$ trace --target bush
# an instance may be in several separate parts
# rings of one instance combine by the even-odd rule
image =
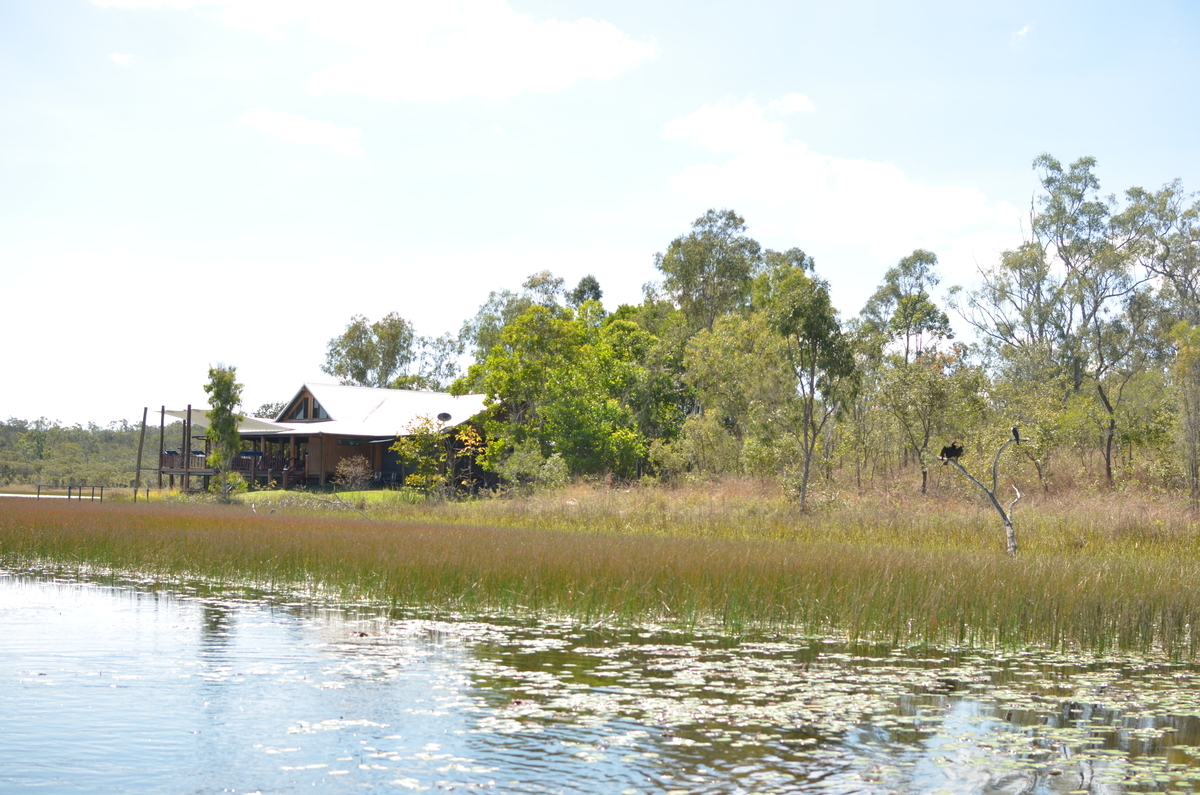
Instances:
[[[338,461],[333,482],[341,486],[348,491],[359,491],[364,489],[373,481],[374,472],[368,459],[363,456],[355,456]]]

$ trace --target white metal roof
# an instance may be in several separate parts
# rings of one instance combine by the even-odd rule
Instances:
[[[325,434],[349,436],[368,436],[383,439],[405,434],[426,416],[439,427],[451,427],[465,422],[483,410],[485,394],[455,396],[450,393],[323,384],[304,384],[296,397],[306,388],[329,415],[329,420],[292,421],[266,420],[247,417],[238,430],[244,434]],[[194,409],[192,413],[192,425],[197,428],[207,427],[206,409]],[[185,418],[187,411],[168,411],[173,416]],[[441,420],[438,415],[449,415],[449,419]],[[295,396],[287,406],[295,402]]]

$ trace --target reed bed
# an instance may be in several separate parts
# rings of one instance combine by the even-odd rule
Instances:
[[[274,515],[244,506],[143,503],[137,505],[7,501],[0,513],[0,564],[15,568],[41,567],[117,578],[135,574],[166,583],[206,580],[283,591],[321,592],[345,600],[366,599],[453,613],[566,614],[590,623],[621,624],[672,621],[687,626],[717,622],[728,632],[779,630],[903,644],[954,644],[984,648],[1040,644],[1062,649],[1161,651],[1184,658],[1200,655],[1200,558],[1195,529],[1183,513],[1152,501],[1128,505],[1100,497],[1085,503],[1045,504],[1018,524],[1021,555],[1007,559],[995,517],[960,501],[865,502],[803,514],[751,486],[727,486],[723,505],[694,491],[577,489],[522,501],[368,507],[368,515],[319,513],[281,502]]]

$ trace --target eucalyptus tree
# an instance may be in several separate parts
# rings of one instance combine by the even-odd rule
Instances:
[[[1155,193],[1136,187],[1125,192],[1130,205],[1121,216],[1127,226],[1141,231],[1141,240],[1137,252],[1139,261],[1147,271],[1160,279],[1165,289],[1161,294],[1177,319],[1193,325],[1200,324],[1200,203],[1184,191],[1179,180],[1174,180]]]
[[[853,396],[858,386],[852,341],[844,332],[830,298],[828,283],[812,274],[812,260],[794,249],[786,256],[774,258],[774,265],[759,276],[755,286],[755,305],[760,307],[769,326],[783,338],[785,354],[796,380],[798,409],[796,423],[801,455],[798,490],[801,507],[806,504],[812,464],[817,446],[829,422]]]
[[[1120,210],[1114,197],[1101,195],[1093,158],[1085,157],[1066,167],[1046,153],[1034,161],[1042,187],[1031,221],[1031,238],[1017,248],[1003,253],[997,265],[982,272],[982,284],[966,294],[956,288],[954,295],[959,313],[976,329],[1006,378],[1045,389],[1060,388],[1064,405],[1069,393],[1080,394],[1089,382],[1109,419],[1102,444],[1108,483],[1112,484],[1112,446],[1123,383],[1144,364],[1147,339],[1147,276],[1135,268],[1144,257],[1152,229],[1140,213]]]
[[[672,241],[665,252],[655,255],[655,265],[664,275],[663,287],[669,297],[683,312],[692,330],[711,329],[717,318],[729,312],[745,310],[749,307],[753,280],[761,270],[762,254],[760,245],[745,234],[746,227],[744,219],[731,210],[710,209],[693,223],[691,232]]]
[[[1087,379],[1102,376],[1104,363],[1097,359],[1096,345],[1120,313],[1121,304],[1145,283],[1133,271],[1142,231],[1117,216],[1114,197],[1100,197],[1094,158],[1083,157],[1066,169],[1048,154],[1034,160],[1043,190],[1032,218],[1031,238],[1015,249],[1003,252],[998,265],[983,271],[981,286],[966,293],[955,290],[959,312],[980,334],[986,345],[1021,377],[1039,379],[1064,377],[1072,390],[1078,391]]]
[[[416,355],[414,348],[415,334],[413,325],[394,312],[373,323],[361,315],[353,316],[344,333],[328,341],[325,361],[321,366],[322,371],[337,378],[345,385],[389,387],[397,376],[406,374]]]
[[[1189,489],[1190,501],[1193,512],[1200,512],[1200,326],[1180,322],[1173,331],[1179,351],[1174,367],[1181,414],[1180,432]]]
[[[343,385],[404,389],[441,390],[446,388],[459,376],[458,361],[464,349],[459,337],[448,333],[436,338],[416,335],[413,325],[395,313],[391,313],[374,323],[360,315],[353,316],[344,333],[328,341],[323,371],[338,378]],[[270,406],[264,405],[259,411],[269,410]]]
[[[520,292],[504,289],[490,292],[487,299],[474,316],[463,323],[458,336],[459,353],[470,350],[474,364],[481,365],[485,363],[492,350],[501,344],[501,337],[504,329],[531,306],[538,305],[551,308],[560,306],[559,300],[564,291],[564,280],[547,270],[532,273],[524,282]],[[468,391],[485,391],[482,382],[467,386],[460,384],[459,388]],[[470,369],[465,377],[470,382]]]
[[[713,476],[741,472],[757,475],[776,475],[780,462],[792,458],[796,381],[784,349],[784,341],[759,313],[735,314],[719,317],[712,330],[702,329],[686,343],[684,381],[695,390],[701,410],[686,419],[680,438],[671,448],[657,450],[656,458],[662,468],[676,472],[684,469]]]
[[[980,370],[965,363],[961,345],[946,351],[931,348],[924,350],[905,363],[898,354],[893,354],[893,360],[884,370],[877,399],[893,417],[907,448],[919,466],[921,494],[927,493],[929,469],[934,459],[933,452],[939,438],[964,436],[964,431],[977,423],[973,421],[982,409],[983,378]]]
[[[906,364],[929,344],[954,338],[948,315],[931,299],[930,290],[941,282],[936,272],[937,258],[935,253],[918,248],[886,272],[883,281],[864,306],[861,325],[862,330],[878,339],[881,349],[896,344]]]

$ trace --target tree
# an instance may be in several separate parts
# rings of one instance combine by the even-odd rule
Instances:
[[[396,313],[390,313],[381,320],[373,323],[363,316],[354,316],[342,335],[329,341],[322,371],[339,378],[341,384],[373,387],[439,391],[447,388],[459,375],[458,360],[464,349],[460,339],[449,333],[436,337],[417,336],[412,325]]]
[[[931,445],[938,436],[961,436],[958,432],[965,423],[955,423],[955,418],[979,411],[982,374],[963,364],[961,347],[951,351],[923,350],[908,362],[899,353],[893,354],[884,369],[879,396],[880,402],[893,416],[905,442],[919,466],[921,475],[921,494],[927,493],[929,467],[933,459]]]
[[[1004,451],[1012,444],[1025,441],[1017,437],[1018,429],[1014,428],[1011,437],[1001,444],[995,455],[992,466],[992,484],[990,489],[972,475],[960,462],[957,458],[948,458],[947,463],[952,465],[984,492],[1001,519],[1005,534],[1006,552],[1009,557],[1016,557],[1017,547],[1014,525],[1012,519],[1013,509],[1023,496],[1014,483],[1013,488],[1016,495],[1006,510],[1000,503],[997,494],[999,481],[998,466]]]
[[[961,315],[979,331],[1006,379],[1046,384],[1063,383],[1076,396],[1090,382],[1108,418],[1103,444],[1107,483],[1113,484],[1112,457],[1122,387],[1147,360],[1148,347],[1154,349],[1147,280],[1134,273],[1133,264],[1149,256],[1155,226],[1149,222],[1144,192],[1129,191],[1135,206],[1119,213],[1114,196],[1100,196],[1094,158],[1082,157],[1067,168],[1046,153],[1033,162],[1040,172],[1043,191],[1031,220],[1031,238],[1016,249],[1002,253],[999,265],[982,273],[984,284],[961,299],[958,288],[952,291]]]
[[[505,459],[520,450],[527,459],[532,439],[544,459],[558,453],[572,473],[614,473],[623,477],[634,476],[645,455],[645,442],[637,427],[629,402],[637,392],[641,373],[634,356],[644,345],[639,328],[627,322],[610,323],[598,302],[587,301],[576,312],[560,306],[532,305],[502,329],[500,339],[483,362],[472,365],[466,376],[454,385],[457,392],[466,384],[481,385],[492,409],[485,428],[490,445],[482,463],[493,471],[500,471]]]
[[[886,272],[883,282],[865,305],[862,313],[864,330],[875,337],[880,350],[893,343],[900,345],[904,362],[908,363],[913,356],[919,354],[927,344],[954,338],[948,316],[932,301],[929,291],[940,282],[935,270],[937,259],[936,254],[919,248]]]
[[[582,278],[576,287],[567,294],[567,304],[576,309],[587,301],[591,300],[599,302],[603,296],[599,283],[593,275],[589,274]]]
[[[525,292],[535,303],[548,307],[558,305],[559,297],[564,293],[564,280],[546,269],[530,275],[522,285]]]
[[[783,341],[759,313],[747,315],[727,315],[719,319],[711,330],[701,330],[687,343],[684,380],[696,390],[704,414],[710,414],[739,441],[759,430],[767,437],[777,435],[778,429],[772,427],[781,421],[785,427],[789,401],[796,393],[796,380],[788,361]]]
[[[479,309],[474,317],[464,322],[459,334],[459,352],[470,346],[474,364],[482,366],[495,348],[501,344],[501,336],[504,329],[531,306],[538,305],[550,308],[559,306],[558,299],[563,292],[564,280],[544,270],[530,275],[522,285],[522,292],[518,293],[506,289],[490,293],[487,300]],[[460,394],[486,391],[483,383],[472,380],[470,368],[467,374],[457,380],[454,389]],[[482,369],[476,368],[473,372],[480,373]]]
[[[1141,232],[1136,251],[1138,260],[1148,272],[1165,282],[1164,296],[1166,304],[1171,307],[1176,321],[1181,320],[1193,325],[1200,324],[1200,202],[1186,203],[1192,197],[1184,192],[1178,179],[1154,193],[1137,187],[1130,189],[1125,193],[1130,205],[1120,217],[1125,226]]]
[[[806,267],[781,262],[760,276],[755,287],[755,303],[762,308],[769,325],[784,338],[786,355],[797,380],[799,408],[798,427],[802,461],[798,489],[801,506],[806,504],[812,462],[817,444],[828,422],[853,395],[857,387],[856,369],[851,341],[844,333],[830,299],[828,283],[809,274]]]
[[[341,384],[374,387],[389,387],[397,375],[404,375],[415,358],[414,344],[415,336],[412,324],[395,313],[390,313],[381,320],[371,324],[365,316],[355,315],[342,335],[328,342],[325,362],[321,367],[322,371],[339,379]]]
[[[1181,438],[1184,451],[1192,512],[1200,512],[1200,326],[1193,326],[1181,321],[1174,330],[1179,352],[1175,366],[1177,386],[1182,411]]]
[[[241,443],[238,427],[245,417],[236,411],[240,407],[243,385],[236,381],[236,367],[219,364],[215,367],[210,367],[208,372],[209,382],[203,387],[208,396],[210,408],[207,414],[209,424],[207,431],[210,444],[210,464],[214,472],[214,488],[222,501],[228,503],[236,482],[231,477],[233,459],[240,453]]]
[[[278,401],[261,404],[258,408],[253,411],[252,416],[256,418],[273,419],[288,406],[288,401]]]
[[[436,338],[422,336],[417,338],[415,349],[416,373],[398,375],[389,383],[390,388],[442,391],[447,389],[460,375],[459,358],[463,352],[463,346],[459,337],[448,332]]]
[[[399,455],[407,471],[405,486],[431,494],[448,496],[458,486],[474,488],[474,480],[470,477],[471,461],[484,451],[483,439],[474,426],[464,424],[451,429],[431,416],[425,415],[416,418],[398,437],[389,449]],[[460,478],[459,460],[465,460],[466,477]]]
[[[670,297],[683,312],[691,329],[712,328],[718,316],[749,308],[753,279],[761,269],[761,247],[756,241],[744,235],[746,228],[744,219],[731,210],[711,209],[693,223],[691,232],[672,241],[666,252],[655,255],[655,265],[665,276],[663,286]]]

